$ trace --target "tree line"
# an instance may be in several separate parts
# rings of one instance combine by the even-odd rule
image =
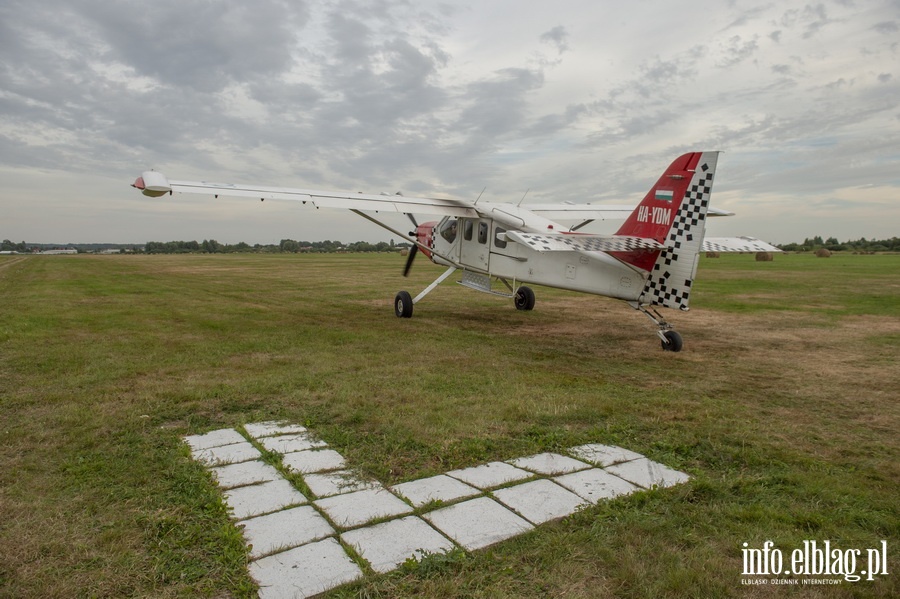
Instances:
[[[403,248],[408,248],[411,244],[405,242],[397,243],[393,241],[372,243],[361,241],[346,244],[342,242],[330,240],[320,241],[300,241],[289,239],[282,239],[279,244],[260,244],[250,245],[244,242],[240,242],[236,244],[224,244],[214,240],[193,241],[147,242],[143,251],[150,254],[203,253],[227,253],[246,252],[269,253],[321,253],[344,252],[381,252],[398,251]]]
[[[900,238],[896,237],[880,240],[870,240],[863,238],[853,241],[839,242],[834,236],[824,239],[819,235],[812,238],[807,238],[801,243],[792,243],[776,245],[784,251],[814,251],[823,248],[833,251],[866,252],[893,252],[900,251]]]

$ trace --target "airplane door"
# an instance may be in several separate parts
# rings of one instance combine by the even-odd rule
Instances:
[[[481,219],[461,219],[462,223],[461,248],[460,259],[461,264],[480,270],[488,271],[490,251],[489,245],[491,224],[489,220]]]

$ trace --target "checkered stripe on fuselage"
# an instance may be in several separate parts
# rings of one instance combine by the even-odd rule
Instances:
[[[647,280],[641,299],[643,303],[687,310],[694,275],[695,257],[699,251],[704,235],[705,223],[711,192],[714,171],[705,162],[694,175],[692,183],[686,191],[665,243],[666,249],[662,250]]]

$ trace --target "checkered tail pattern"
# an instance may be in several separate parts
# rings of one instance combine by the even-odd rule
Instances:
[[[646,282],[641,299],[641,303],[679,309],[687,311],[691,289],[696,273],[698,258],[703,240],[707,214],[718,155],[715,151],[702,155],[674,218],[670,230],[664,243],[665,249],[661,250]]]

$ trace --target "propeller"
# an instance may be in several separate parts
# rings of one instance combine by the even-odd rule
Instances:
[[[414,243],[409,251],[403,274],[404,277],[408,277],[409,273],[418,250],[418,246]],[[414,227],[418,228],[418,223],[412,214],[408,213],[407,214]],[[413,231],[409,233],[414,239],[417,236],[416,231]]]
[[[404,268],[403,275],[404,277],[408,277],[411,268],[415,257],[418,251],[418,246],[414,244],[409,251],[406,263]]]

